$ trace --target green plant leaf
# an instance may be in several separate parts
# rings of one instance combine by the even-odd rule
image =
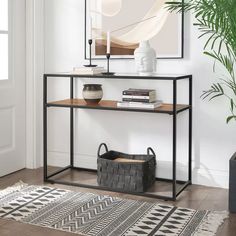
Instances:
[[[199,38],[204,38],[206,39],[204,47],[204,54],[214,59],[213,70],[215,73],[217,68],[216,66],[220,64],[225,68],[226,72],[223,79],[221,78],[221,83],[213,83],[210,89],[203,91],[201,98],[204,99],[209,98],[209,100],[222,96],[229,100],[229,108],[233,115],[227,118],[227,123],[231,120],[236,118],[235,114],[233,113],[236,107],[234,101],[236,101],[236,0],[189,0],[185,2],[179,0],[167,3],[168,9],[177,12],[186,12],[191,11],[196,19],[196,23],[193,24],[199,29]]]
[[[232,119],[235,119],[236,121],[236,116],[235,115],[227,117],[226,121],[227,125]]]
[[[232,97],[230,100],[230,105],[232,113],[234,110],[234,103]]]

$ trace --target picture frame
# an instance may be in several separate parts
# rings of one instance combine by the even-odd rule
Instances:
[[[111,37],[111,59],[133,59],[134,50],[138,47],[140,41],[149,40],[151,47],[155,49],[158,59],[180,59],[184,57],[184,13],[171,13],[166,9],[165,2],[169,0],[156,0],[153,4],[153,0],[142,0],[138,1],[132,0],[85,0],[85,59],[89,59],[89,46],[88,41],[91,37],[93,41],[91,52],[92,59],[105,59],[106,49],[106,34],[109,30]],[[135,3],[135,15],[131,8],[133,3]],[[121,10],[123,6],[125,9]],[[132,12],[132,14],[127,13]]]

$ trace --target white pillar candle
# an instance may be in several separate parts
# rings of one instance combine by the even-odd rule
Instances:
[[[89,28],[89,39],[92,39],[92,18],[90,15]]]
[[[110,49],[111,45],[110,38],[110,33],[108,30],[107,35],[107,54],[110,54]]]

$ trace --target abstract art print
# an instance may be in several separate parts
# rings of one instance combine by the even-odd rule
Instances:
[[[172,0],[89,0],[85,0],[85,40],[86,44],[85,51],[85,57],[89,58],[89,49],[88,40],[93,38],[92,51],[92,57],[97,59],[101,58],[105,58],[107,42],[107,32],[110,32],[111,48],[111,52],[112,58],[133,58],[134,51],[138,46],[140,42],[149,40],[151,47],[154,48],[157,54],[157,58],[183,58],[183,14],[171,13],[167,10],[165,2]]]

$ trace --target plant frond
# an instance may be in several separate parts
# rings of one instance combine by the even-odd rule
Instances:
[[[218,97],[224,96],[230,100],[230,110],[232,115],[227,118],[227,123],[232,120],[236,120],[236,115],[233,113],[236,109],[236,105],[234,101],[236,101],[236,0],[188,0],[188,2],[184,2],[180,0],[169,2],[167,2],[167,9],[172,12],[174,11],[179,13],[191,11],[196,18],[196,22],[194,24],[200,32],[199,38],[207,38],[204,47],[204,54],[214,59],[213,70],[215,72],[216,61],[217,62],[223,65],[229,75],[223,79],[221,79],[222,83],[213,83],[209,90],[203,91],[201,98],[211,100]],[[224,91],[223,87],[233,92],[232,96],[229,95]]]
[[[226,121],[227,125],[233,118],[236,122],[236,116],[234,115],[227,117]]]
[[[202,93],[201,98],[204,99],[209,98],[209,102],[210,101],[215,98],[221,96],[225,95],[224,94],[224,90],[222,86],[218,83],[214,84],[212,84],[211,88],[209,90],[203,91],[203,95]]]

